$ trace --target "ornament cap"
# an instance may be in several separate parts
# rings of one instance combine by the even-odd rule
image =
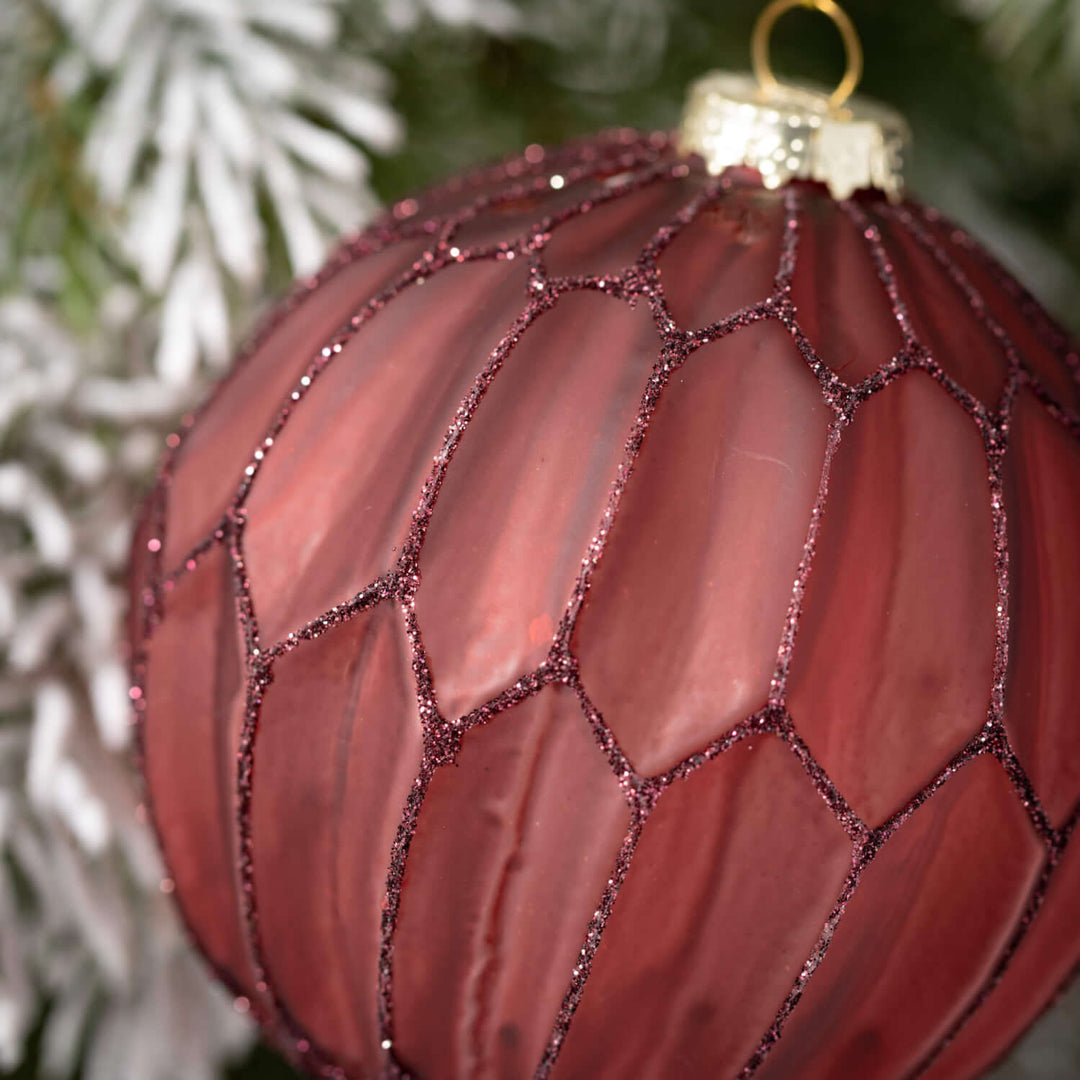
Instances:
[[[897,111],[866,98],[852,97],[842,110],[833,106],[829,92],[812,86],[776,83],[767,91],[749,74],[713,72],[691,84],[678,141],[683,152],[701,154],[710,173],[719,174],[729,166],[744,165],[759,170],[766,187],[775,188],[795,178],[824,182],[835,199],[844,199],[860,188],[879,188],[894,202],[903,196],[903,166],[910,149],[910,128]]]

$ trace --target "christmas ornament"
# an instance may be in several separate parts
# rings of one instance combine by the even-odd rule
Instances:
[[[906,128],[890,111],[846,99],[858,74],[857,39],[831,0],[813,3],[843,25],[852,74],[832,97],[774,82],[763,43],[786,0],[765,10],[754,50],[762,87],[729,75],[697,85],[680,140],[619,130],[554,152],[539,148],[400,203],[293,293],[201,412],[177,433],[136,535],[130,633],[149,798],[179,902],[197,943],[248,1008],[317,1076],[447,1078],[972,1077],[1000,1056],[1060,986],[1080,957],[1080,861],[1074,835],[1079,792],[1080,360],[1048,316],[977,244],[933,211],[899,199]]]

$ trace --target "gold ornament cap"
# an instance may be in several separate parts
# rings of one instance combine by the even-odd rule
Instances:
[[[898,111],[864,98],[850,98],[862,73],[862,50],[849,16],[832,0],[773,0],[760,15],[752,39],[753,75],[713,71],[691,85],[678,138],[683,152],[701,154],[711,175],[720,173],[729,166],[744,165],[760,171],[765,187],[775,188],[795,178],[824,182],[835,199],[845,199],[859,188],[879,188],[894,202],[902,197],[904,164],[910,148],[910,129]],[[842,34],[847,58],[845,76],[831,93],[812,86],[778,83],[768,61],[768,40],[778,16],[795,7],[812,8],[829,16]]]

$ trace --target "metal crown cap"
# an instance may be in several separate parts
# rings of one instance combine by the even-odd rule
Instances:
[[[903,168],[911,144],[910,129],[900,113],[866,98],[853,97],[838,109],[827,92],[810,86],[773,83],[767,90],[750,74],[712,72],[690,86],[678,141],[683,152],[701,154],[710,174],[718,174],[731,165],[744,165],[760,171],[765,186],[773,189],[795,178],[824,182],[835,199],[844,199],[860,188],[881,188],[893,202],[902,198]]]

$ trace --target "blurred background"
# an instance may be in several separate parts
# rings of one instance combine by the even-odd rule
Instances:
[[[0,851],[0,1075],[28,1080],[235,1080],[292,1076],[208,978],[179,931],[131,776],[126,677],[120,650],[121,583],[133,507],[153,468],[165,434],[223,370],[238,340],[293,277],[316,269],[334,237],[363,223],[383,201],[489,158],[609,126],[674,127],[688,81],[712,67],[745,68],[758,0],[239,0],[0,0]],[[845,0],[867,53],[863,91],[901,108],[915,131],[912,191],[975,232],[1072,331],[1080,330],[1080,0]],[[1080,991],[1074,988],[995,1073],[996,1080],[1080,1077]],[[795,11],[776,28],[772,60],[780,75],[829,82],[843,69],[842,46],[826,19]]]

